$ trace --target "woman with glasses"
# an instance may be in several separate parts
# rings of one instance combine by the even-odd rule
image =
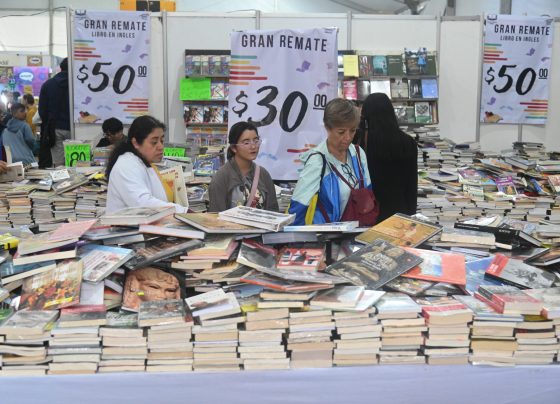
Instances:
[[[177,213],[186,213],[188,208],[168,201],[171,196],[165,188],[154,165],[162,160],[164,148],[165,124],[150,116],[145,115],[135,118],[129,129],[127,140],[119,143],[111,153],[106,170],[106,176],[108,180],[108,187],[106,209],[106,213],[113,213],[119,210],[132,207],[153,207],[174,206]]]
[[[115,145],[127,139],[123,132],[123,124],[119,119],[115,118],[109,118],[102,123],[102,127],[103,137],[100,139],[96,139],[97,142],[93,141],[94,147],[106,147],[110,146]]]
[[[351,190],[359,188],[359,179],[362,178],[364,187],[371,190],[371,183],[365,154],[361,148],[352,144],[359,122],[359,111],[352,102],[341,98],[337,98],[330,101],[325,108],[323,121],[327,134],[327,138],[315,148],[304,153],[301,158],[305,163],[294,191],[288,212],[296,214],[295,225],[328,223],[340,221],[347,205]],[[316,194],[318,194],[315,210],[309,209]]]
[[[396,213],[401,213],[411,215],[416,213],[418,176],[417,169],[417,157],[418,150],[416,142],[413,138],[400,130],[391,100],[383,93],[373,93],[368,96],[364,102],[361,114],[361,126],[364,132],[365,148],[372,181],[380,208],[378,221],[382,221]]]
[[[209,187],[209,212],[220,212],[240,205],[274,211],[278,211],[278,204],[274,184],[270,175],[264,168],[256,165],[253,161],[257,158],[261,142],[257,129],[253,124],[241,121],[231,127],[228,138],[229,146],[227,153],[227,163],[215,174]]]

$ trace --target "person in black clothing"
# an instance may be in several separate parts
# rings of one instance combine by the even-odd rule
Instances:
[[[413,138],[400,130],[392,103],[385,93],[374,93],[367,97],[362,107],[360,126],[365,135],[365,147],[373,190],[380,207],[380,213],[377,221],[381,222],[396,213],[402,213],[411,215],[416,213],[417,199],[417,144]]]
[[[43,168],[47,167],[65,165],[63,141],[71,138],[70,125],[69,97],[68,76],[68,61],[66,57],[60,64],[60,72],[43,84],[40,91],[38,110],[42,121],[41,130],[41,146],[39,156],[39,165]]]
[[[127,139],[123,132],[123,126],[122,122],[118,119],[113,117],[106,120],[102,123],[103,138],[99,141],[95,147],[106,147],[110,146],[115,145]]]

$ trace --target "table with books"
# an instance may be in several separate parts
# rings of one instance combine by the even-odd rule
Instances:
[[[176,401],[187,396],[197,400],[245,402],[277,396],[283,400],[341,402],[367,397],[390,397],[393,402],[408,402],[437,394],[451,399],[493,397],[493,401],[514,402],[519,399],[551,403],[556,396],[560,302],[557,271],[560,231],[557,225],[523,221],[510,216],[468,215],[450,225],[444,220],[397,214],[371,228],[359,228],[355,221],[311,226],[293,226],[291,215],[239,207],[219,214],[203,213],[173,214],[173,209],[134,208],[101,217],[83,216],[80,221],[48,222],[50,231],[34,234],[23,229],[7,231],[0,241],[7,249],[1,256],[0,321],[0,375],[18,377],[0,378],[2,391],[31,397],[39,388],[46,399],[62,395],[85,402],[117,396],[140,400]],[[20,191],[8,201],[12,215],[23,215],[20,205]],[[101,201],[98,188],[80,191],[85,195],[73,199]],[[446,201],[461,204],[466,196],[450,196]],[[33,199],[32,209],[45,209]],[[529,197],[520,197],[515,203],[524,204]]]

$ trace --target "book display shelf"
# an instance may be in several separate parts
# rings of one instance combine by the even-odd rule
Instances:
[[[436,52],[429,52],[424,48],[412,50],[405,48],[404,53],[394,54],[377,54],[371,51],[340,51],[338,56],[339,86],[339,96],[347,99],[363,101],[369,94],[379,92],[384,93],[392,100],[400,125],[415,126],[438,123],[438,81]]]

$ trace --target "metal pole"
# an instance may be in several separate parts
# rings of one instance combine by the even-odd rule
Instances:
[[[74,63],[73,58],[73,29],[72,18],[72,11],[69,6],[66,10],[67,41],[68,69],[69,102],[69,110],[70,124],[71,138],[75,140],[74,108],[74,101],[73,78],[73,67]]]
[[[163,65],[163,82],[164,118],[166,127],[169,128],[169,123],[170,119],[169,112],[169,92],[168,85],[169,81],[168,60],[168,55],[167,32],[168,28],[167,19],[168,17],[166,9],[162,13],[162,33]],[[165,141],[169,142],[170,135],[168,130],[165,134]],[[153,64],[151,60],[150,64]]]
[[[440,67],[439,63],[440,57],[441,37],[441,24],[442,22],[441,15],[437,15],[437,25],[436,30],[437,28],[436,35],[436,72],[439,77]]]
[[[53,0],[49,0],[49,50],[48,52],[50,60],[50,67],[53,68],[54,66],[53,59],[54,61],[53,54],[53,43],[54,39],[53,30],[53,18],[54,14],[53,7]]]
[[[256,30],[260,30],[261,28],[261,12],[260,10],[256,10],[255,13],[255,28]]]
[[[481,127],[480,123],[481,109],[481,99],[482,81],[484,49],[484,22],[485,18],[484,14],[480,16],[480,35],[481,41],[479,41],[480,46],[479,59],[479,69],[477,91],[477,97],[476,124],[476,141],[480,143],[480,131]]]
[[[347,36],[347,45],[346,49],[349,50],[353,49],[352,48],[352,12],[348,10],[347,15],[347,30],[346,28]]]
[[[512,0],[500,0],[500,14],[511,14],[512,8]]]

